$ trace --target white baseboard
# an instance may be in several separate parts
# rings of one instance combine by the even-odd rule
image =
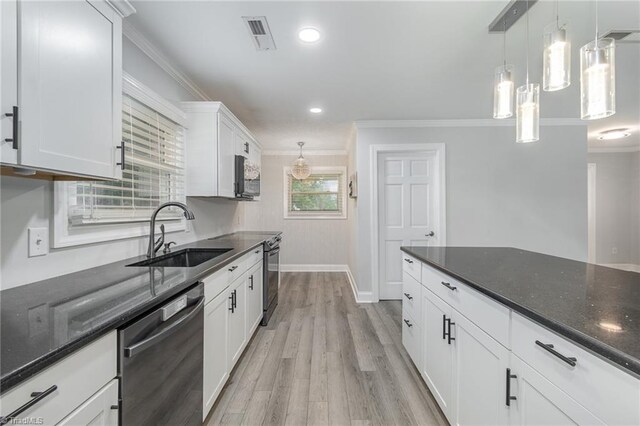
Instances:
[[[356,301],[358,303],[372,303],[373,296],[371,291],[360,291],[357,289],[357,285],[348,265],[342,265],[338,264],[334,265],[328,264],[281,264],[280,267],[281,272],[345,272],[347,276]]]
[[[640,274],[640,265],[632,264],[599,264],[599,265],[617,269],[634,272],[639,272]]]

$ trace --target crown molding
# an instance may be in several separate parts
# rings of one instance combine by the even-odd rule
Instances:
[[[347,155],[347,150],[303,150],[303,156],[343,156]],[[298,150],[265,150],[261,152],[263,156],[298,156],[301,152]]]
[[[125,18],[131,15],[136,13],[136,10],[131,3],[127,0],[106,0],[109,5],[123,18]]]
[[[516,124],[515,119],[495,120],[497,119],[442,119],[440,120],[364,120],[355,122],[356,127],[360,129],[365,128],[415,128],[438,127],[515,127]],[[588,126],[585,121],[575,118],[543,118],[539,120],[541,126]]]
[[[125,36],[161,68],[196,98],[203,101],[211,101],[207,94],[200,88],[183,72],[175,65],[154,45],[129,22],[126,19],[123,23],[123,35]]]
[[[588,153],[623,153],[640,152],[640,145],[636,146],[616,147],[588,147]]]

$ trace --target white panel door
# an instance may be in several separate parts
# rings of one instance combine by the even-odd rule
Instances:
[[[218,191],[217,195],[221,197],[227,197],[231,198],[235,197],[235,190],[234,186],[235,180],[234,172],[235,168],[235,138],[236,128],[232,121],[222,113],[219,113],[218,128]]]
[[[20,2],[20,75],[19,94],[21,129],[19,161],[24,166],[98,177],[121,178],[121,168],[115,164],[121,140],[122,83],[121,50],[121,18],[104,2],[70,1],[62,2]]]
[[[246,282],[249,275],[243,275],[232,283],[228,290],[229,315],[228,320],[228,354],[227,359],[229,372],[231,370],[241,355],[246,341],[246,329],[245,325],[246,313]]]
[[[503,346],[462,315],[454,311],[452,329],[454,353],[453,374],[453,422],[457,425],[506,425],[509,421],[509,408],[506,404],[506,376],[509,365],[509,351]]]
[[[61,421],[58,426],[118,426],[118,380],[114,379],[110,383],[95,394]]]
[[[204,389],[203,398],[203,422],[206,417],[227,380],[229,371],[227,361],[227,325],[229,309],[228,292],[224,291],[212,300],[205,306],[204,315],[204,328],[203,385]]]
[[[262,318],[263,310],[263,271],[262,262],[253,267],[246,282],[247,286],[246,293],[247,304],[246,315],[246,330],[247,340],[251,337],[250,333],[252,333]]]
[[[511,373],[516,376],[511,383],[510,394],[516,398],[511,404],[510,408],[512,412],[510,417],[512,425],[529,425],[533,426],[556,425],[601,425],[605,423],[568,395],[554,385],[523,361],[513,354],[511,360]]]
[[[423,347],[422,354],[423,358],[421,374],[444,413],[451,422],[453,393],[453,346],[447,337],[448,326],[447,319],[451,318],[451,307],[430,291],[422,287],[422,328],[423,336],[422,343]]]
[[[17,164],[17,151],[13,142],[5,139],[13,139],[14,135],[15,119],[5,115],[14,113],[14,107],[18,106],[17,47],[18,42],[17,33],[17,0],[11,0],[0,1],[0,147],[0,163]]]
[[[378,186],[379,254],[378,270],[379,284],[379,299],[401,299],[402,291],[402,269],[400,253],[400,246],[421,246],[437,244],[439,229],[434,228],[439,222],[435,216],[441,210],[435,195],[434,181],[435,157],[427,153],[414,152],[399,154],[389,153],[380,155],[378,159]]]

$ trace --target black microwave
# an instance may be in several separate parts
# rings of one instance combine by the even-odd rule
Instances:
[[[238,198],[250,200],[260,195],[260,170],[258,165],[251,163],[246,157],[239,155],[235,155],[235,197]]]

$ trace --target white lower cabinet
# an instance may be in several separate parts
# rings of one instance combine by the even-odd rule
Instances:
[[[598,425],[606,424],[588,410],[554,385],[526,363],[516,356],[512,354],[511,363],[511,372],[515,377],[511,379],[510,395],[516,398],[511,403],[511,424],[520,425]]]
[[[60,422],[58,426],[118,426],[118,380],[114,379],[106,386],[90,398],[74,411]]]
[[[227,330],[228,326],[227,322],[229,305],[227,292],[224,291],[205,305],[204,316],[204,351],[203,384],[204,388],[203,397],[203,421],[209,411],[214,404],[216,399],[229,376],[229,370],[227,364]]]
[[[263,310],[263,270],[262,261],[250,268],[246,281],[246,334],[248,339],[258,326],[262,318]]]
[[[228,292],[229,315],[228,320],[228,353],[227,358],[229,371],[233,367],[242,354],[246,340],[245,320],[246,302],[246,289],[245,284],[246,280],[245,276],[236,279],[230,286]]]

